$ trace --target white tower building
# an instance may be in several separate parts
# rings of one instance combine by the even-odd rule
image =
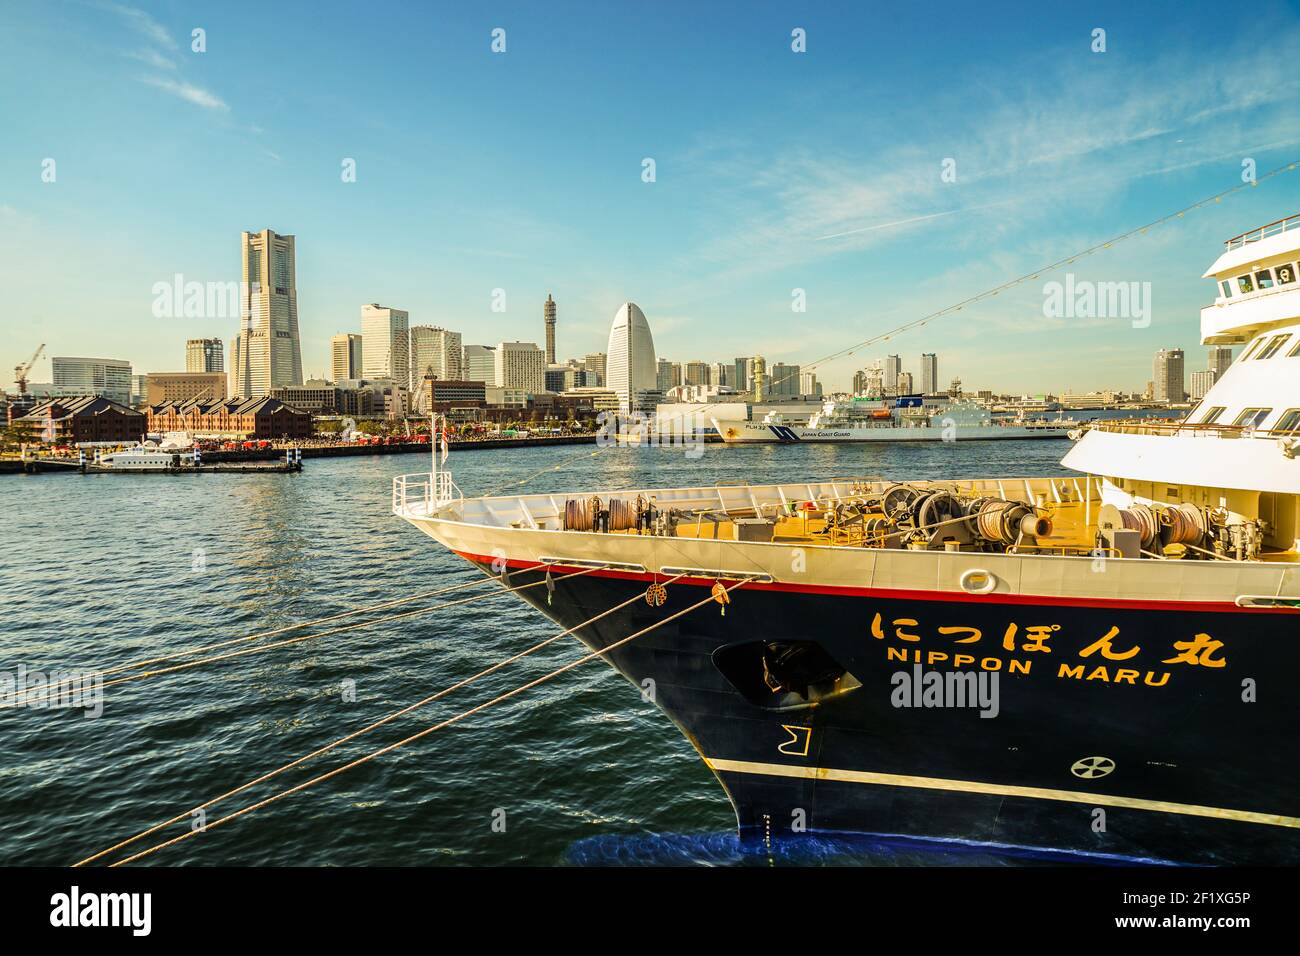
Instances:
[[[657,364],[652,336],[645,315],[635,303],[625,302],[616,313],[610,332],[607,351],[606,386],[618,395],[620,412],[651,411],[658,401],[660,394],[657,389]]]

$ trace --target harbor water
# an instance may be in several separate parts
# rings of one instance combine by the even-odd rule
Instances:
[[[167,476],[44,475],[1,478],[0,672],[94,670],[193,648],[475,579],[480,575],[389,512],[392,476],[429,469],[427,456],[411,455],[310,460],[301,474]],[[153,855],[144,863],[210,865],[368,865],[645,863],[658,862],[740,863],[729,834],[735,819],[723,791],[674,726],[606,665],[594,661],[499,706],[324,783]],[[0,863],[60,866],[79,860],[468,676],[554,633],[555,627],[515,598],[498,597],[105,689],[102,714],[89,719],[81,709],[0,709]],[[574,446],[456,452],[449,463],[464,494],[555,491],[883,476],[894,480],[1060,474],[1066,440],[909,445],[707,445],[695,449]],[[208,821],[450,716],[580,656],[580,644],[569,639],[207,811]]]

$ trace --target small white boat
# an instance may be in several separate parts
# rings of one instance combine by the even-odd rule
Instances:
[[[143,445],[132,448],[97,456],[93,464],[100,468],[124,471],[165,471],[196,466],[198,462],[197,454],[194,450],[184,451],[166,450]]]

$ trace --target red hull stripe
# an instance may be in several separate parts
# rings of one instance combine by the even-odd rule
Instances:
[[[1202,612],[1250,614],[1300,614],[1300,608],[1270,607],[1244,608],[1230,602],[1167,601],[1076,597],[1045,595],[998,593],[979,595],[949,591],[873,588],[780,582],[768,583],[752,582],[745,585],[744,589],[850,597],[864,597],[885,600],[910,600],[961,603]],[[654,579],[652,574],[617,570],[591,570],[585,567],[551,564],[550,568],[557,573],[588,571],[587,576],[650,582]],[[454,551],[460,557],[479,564],[489,564],[502,560],[493,556]],[[512,568],[535,568],[538,562],[506,558],[506,566]],[[684,577],[678,583],[711,586],[716,579]]]

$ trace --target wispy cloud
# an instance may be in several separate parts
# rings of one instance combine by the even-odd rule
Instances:
[[[139,50],[132,51],[125,54],[128,58],[140,61],[156,69],[171,70],[177,70],[178,66],[175,61],[152,48],[144,48]]]
[[[194,104],[207,109],[228,112],[230,108],[226,103],[213,93],[189,83],[165,77],[152,76],[140,77],[141,82],[153,86]]]
[[[165,28],[146,12],[140,9],[108,0],[100,0],[95,5],[111,12],[118,16],[129,26],[155,43],[168,49],[177,50],[178,44]]]

